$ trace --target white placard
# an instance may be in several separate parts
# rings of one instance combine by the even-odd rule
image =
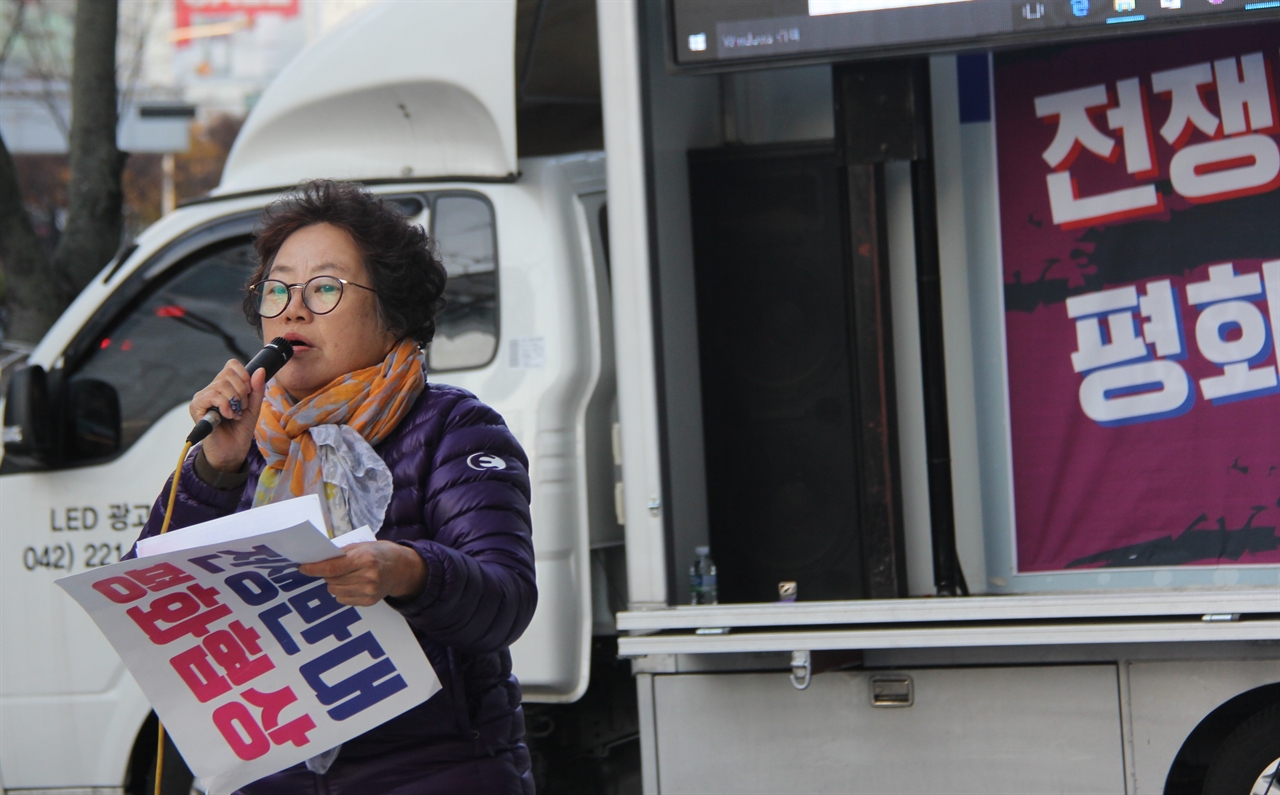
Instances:
[[[304,500],[291,500],[178,531],[160,538],[170,548],[159,553],[151,543],[148,556],[64,578],[57,583],[88,612],[124,661],[176,743],[193,773],[208,785],[210,793],[226,793],[341,744],[424,702],[440,689],[439,680],[403,617],[383,601],[369,607],[345,607],[330,596],[323,581],[301,575],[296,566],[341,555],[338,545],[316,529]],[[353,543],[374,539],[366,527],[339,537]],[[206,542],[183,550],[182,542]]]

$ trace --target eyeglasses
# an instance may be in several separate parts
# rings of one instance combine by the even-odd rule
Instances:
[[[274,318],[283,313],[290,303],[293,289],[300,288],[304,306],[315,315],[322,315],[332,312],[341,300],[344,286],[349,285],[377,293],[374,289],[333,276],[321,275],[312,278],[303,283],[290,284],[277,280],[267,279],[252,285],[250,289],[256,299],[258,314],[263,318]]]

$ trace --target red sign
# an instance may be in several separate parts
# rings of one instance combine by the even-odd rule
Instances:
[[[1280,326],[1280,130],[1274,76],[1280,53],[1280,25],[1253,26],[995,55],[996,122],[1018,571],[1024,574],[1081,568],[1280,564],[1280,374],[1277,370],[1276,335]]]
[[[220,16],[247,16],[251,21],[259,14],[277,14],[287,17],[296,16],[299,12],[299,0],[175,0],[175,28],[186,28],[192,25],[193,16],[207,17]]]

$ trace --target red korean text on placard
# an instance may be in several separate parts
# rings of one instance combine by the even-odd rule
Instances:
[[[256,630],[245,626],[239,621],[232,621],[227,628],[211,632],[202,642],[174,656],[169,662],[201,703],[206,703],[274,669],[274,664],[258,643],[260,636]]]
[[[184,589],[162,594],[151,601],[146,609],[138,605],[127,608],[126,613],[143,631],[154,644],[164,645],[189,635],[200,638],[208,634],[210,625],[233,614],[231,608],[219,602],[219,590],[194,584]]]
[[[287,707],[297,702],[297,697],[289,686],[276,691],[263,692],[250,688],[239,694],[242,701],[231,701],[221,705],[213,711],[212,720],[228,744],[240,759],[250,761],[265,755],[273,744],[278,746],[290,742],[298,748],[310,743],[307,733],[317,727],[310,715],[305,713],[284,723],[281,722],[281,715]],[[259,717],[255,717],[245,702],[258,709]]]
[[[172,563],[160,563],[150,567],[132,570],[123,575],[117,575],[105,578],[94,583],[92,587],[101,594],[117,604],[128,604],[146,596],[148,592],[158,593],[183,584],[194,581],[194,577]]]

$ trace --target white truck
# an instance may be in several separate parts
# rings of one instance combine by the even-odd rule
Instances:
[[[422,223],[437,242],[450,275],[447,310],[430,353],[433,378],[469,388],[501,412],[530,455],[540,604],[532,626],[511,651],[527,698],[531,742],[616,761],[576,790],[680,792],[1263,793],[1280,752],[1280,582],[1275,565],[1156,566],[1025,574],[1010,562],[1011,487],[1000,286],[993,122],[962,118],[956,31],[871,54],[916,55],[905,62],[866,61],[852,44],[783,52],[793,61],[696,61],[735,47],[799,46],[815,20],[844,18],[817,2],[753,4],[754,14],[793,14],[767,34],[738,29],[749,17],[700,23],[686,2],[597,1],[605,152],[516,159],[515,2],[381,3],[297,57],[252,111],[213,195],[163,218],[101,272],[11,378],[0,483],[0,783],[6,792],[141,791],[148,762],[148,703],[89,620],[52,583],[59,576],[116,561],[130,545],[190,426],[185,403],[229,355],[248,355],[260,343],[238,313],[256,213],[289,186],[313,176],[360,180]],[[1044,5],[977,0],[965,24],[1022,19],[1030,28],[973,42],[1027,46],[1063,33],[1043,26]],[[719,567],[721,604],[686,606],[694,548],[709,544]],[[615,653],[629,661],[635,678],[610,676]],[[637,744],[640,782],[630,780],[628,759]],[[1213,790],[1226,768],[1244,783]],[[867,27],[879,36],[929,27]]]

